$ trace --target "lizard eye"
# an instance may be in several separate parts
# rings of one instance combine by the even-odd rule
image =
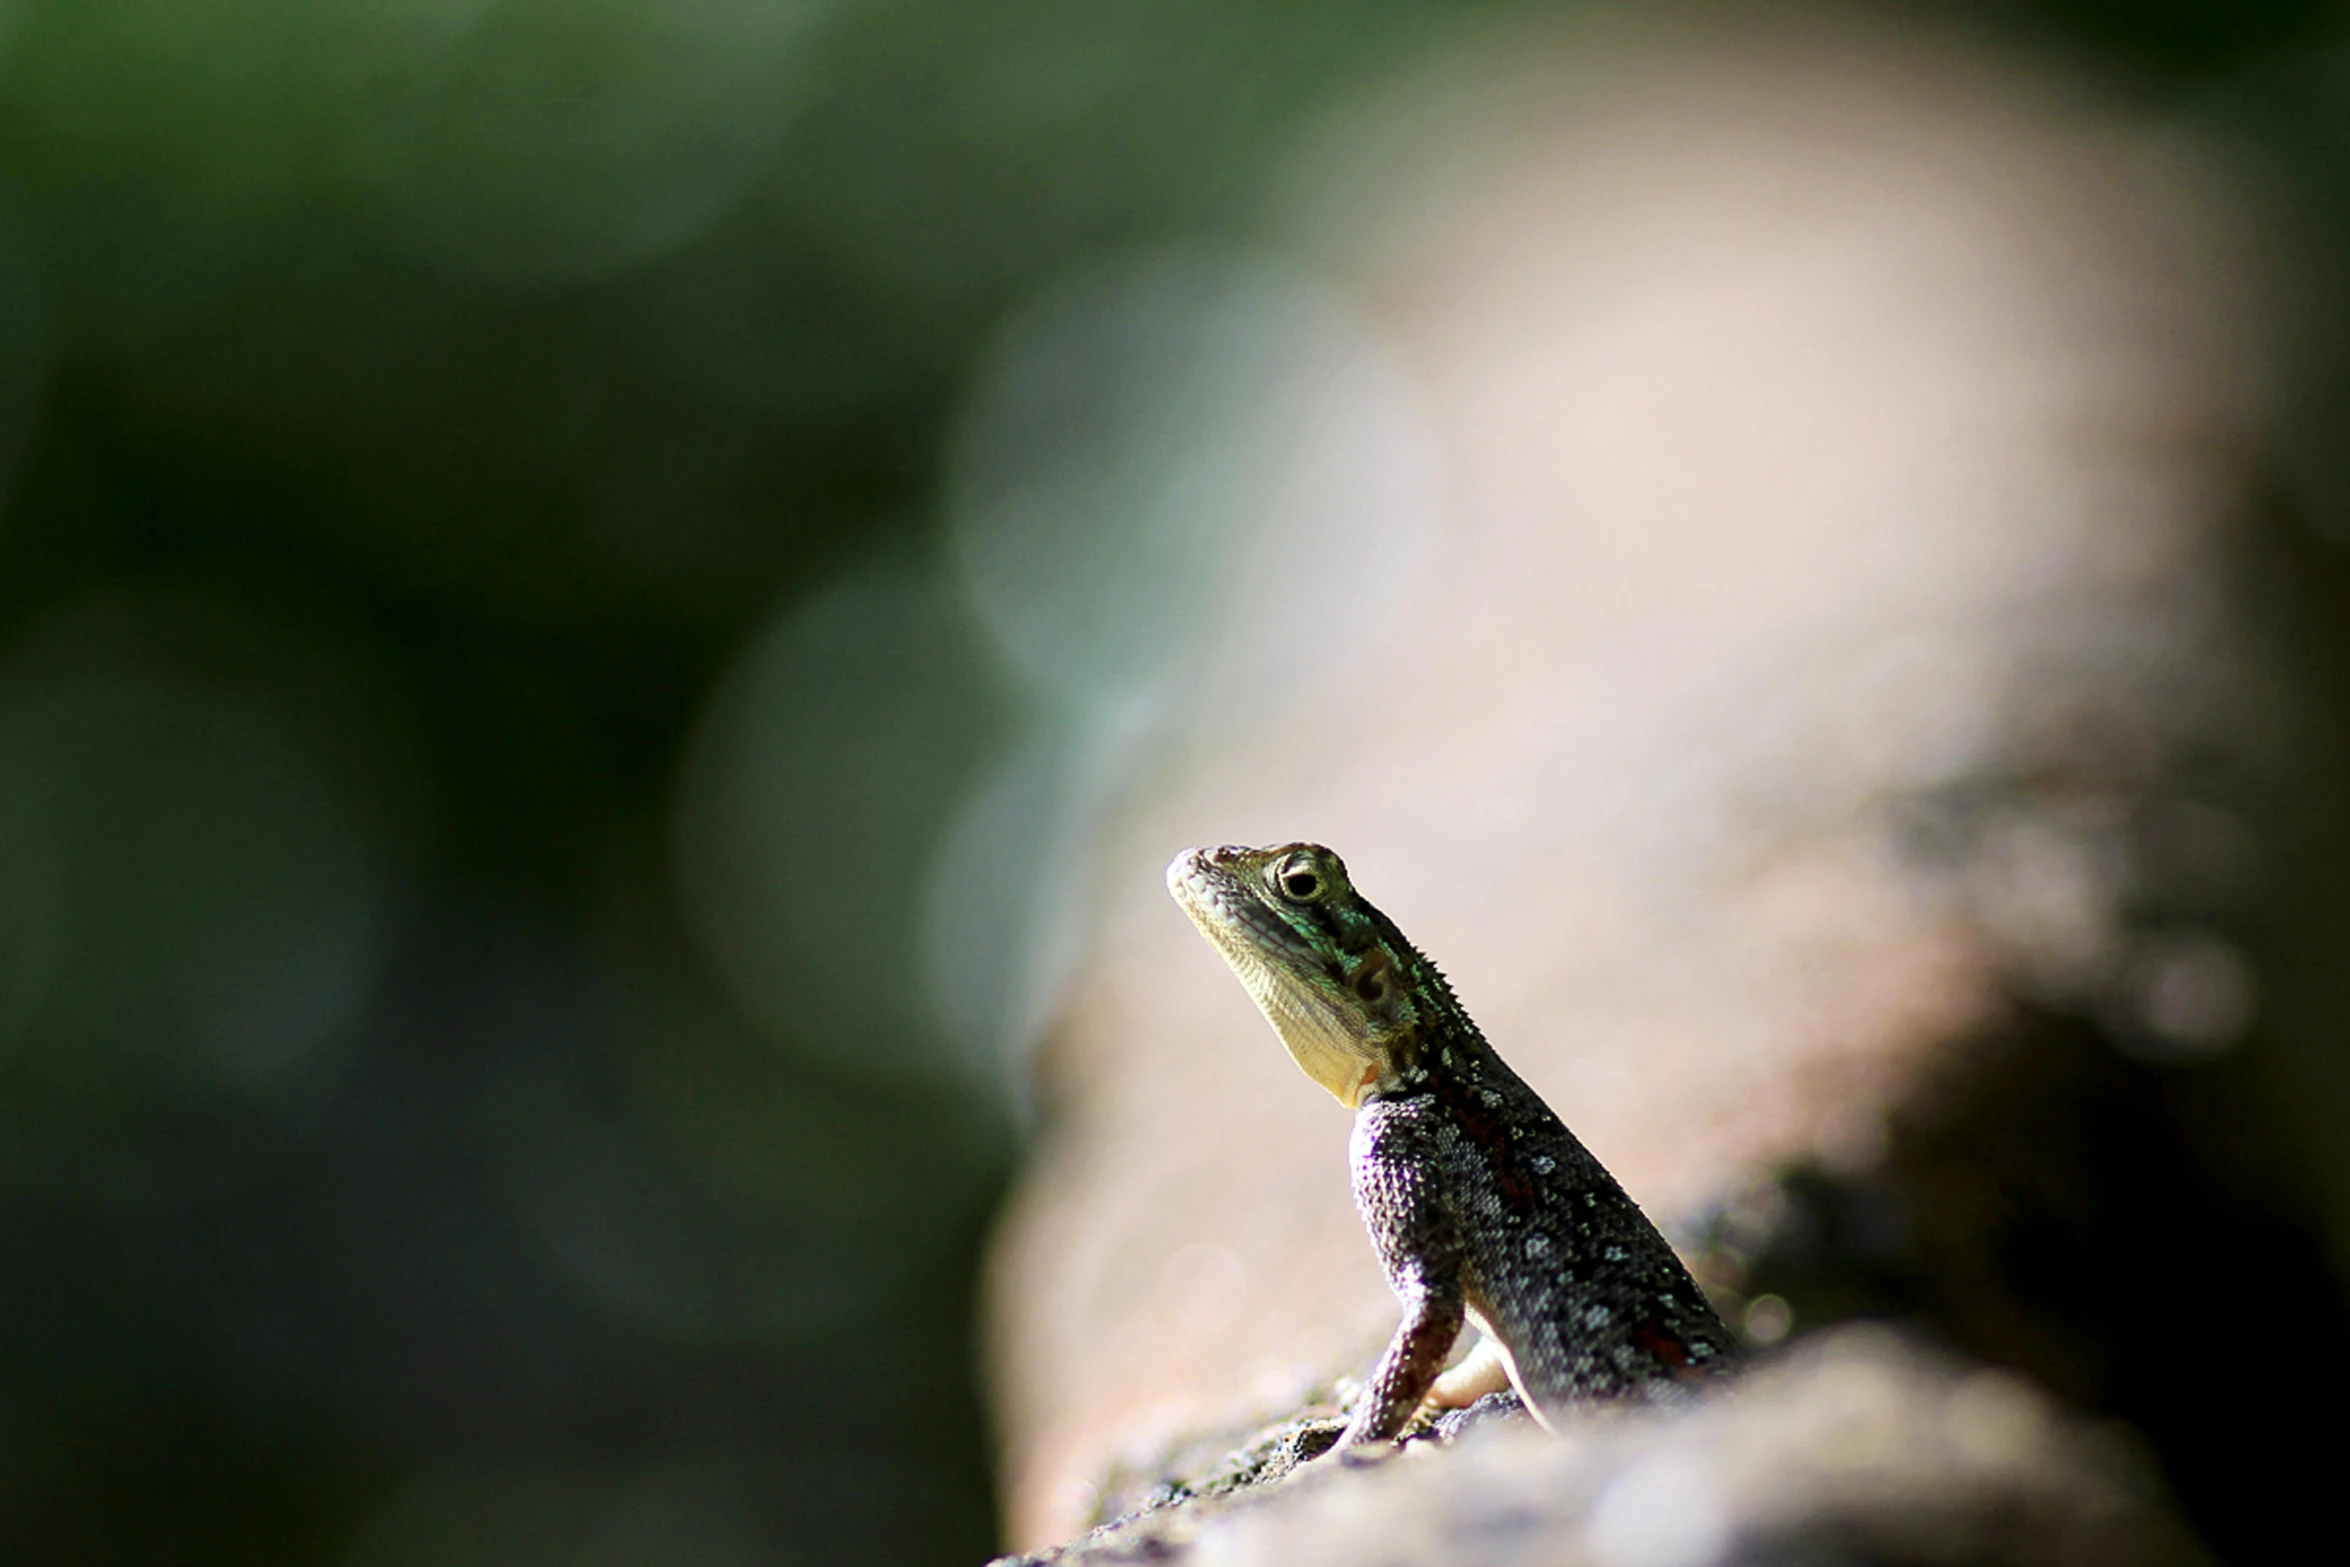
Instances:
[[[1300,857],[1285,863],[1276,874],[1276,884],[1284,896],[1296,903],[1310,903],[1320,896],[1325,886],[1324,878],[1308,861]]]

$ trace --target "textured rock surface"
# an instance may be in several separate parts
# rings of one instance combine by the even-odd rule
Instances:
[[[1965,1367],[1923,1354],[1881,1330],[1850,1330],[1815,1341],[1752,1376],[1734,1393],[1688,1411],[1599,1417],[1553,1441],[1519,1422],[1478,1429],[1451,1446],[1410,1445],[1381,1465],[1312,1465],[1252,1488],[1214,1493],[1215,1469],[1191,1479],[1211,1494],[1130,1517],[1069,1548],[1022,1559],[1038,1567],[1174,1560],[1212,1567],[1297,1567],[1444,1562],[1456,1567],[1707,1567],[1719,1563],[1943,1563],[2182,1567],[2205,1560],[2167,1506],[2145,1457],[2125,1431],[2061,1417],[2049,1401],[2012,1373]]]

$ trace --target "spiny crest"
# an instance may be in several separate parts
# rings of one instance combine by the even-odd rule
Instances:
[[[1416,960],[1417,968],[1415,989],[1437,1000],[1445,1010],[1466,1022],[1467,1017],[1446,977],[1433,962],[1415,951],[1413,955]]]

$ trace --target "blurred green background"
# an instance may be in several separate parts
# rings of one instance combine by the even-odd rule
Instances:
[[[882,1563],[978,1560],[996,1538],[973,1342],[974,1271],[988,1214],[1018,1156],[1031,999],[971,931],[1033,944],[1024,856],[1082,810],[1085,767],[1034,738],[1056,723],[939,580],[956,419],[1007,318],[1077,268],[1131,246],[1245,235],[1286,134],[1332,96],[1421,57],[1497,9],[1421,0],[999,0],[7,0],[0,4],[0,1270],[0,1557],[30,1563]],[[2223,129],[2271,162],[2313,278],[2350,282],[2350,8],[2302,0],[2020,3],[1959,12],[2062,52],[2163,112]],[[2350,536],[2349,354],[2321,311],[2276,483],[2312,540]],[[942,855],[968,897],[933,890]]]

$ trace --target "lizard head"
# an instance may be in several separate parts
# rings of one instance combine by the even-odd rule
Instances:
[[[1394,1085],[1398,1070],[1397,1053],[1418,1025],[1411,977],[1421,963],[1393,926],[1355,892],[1340,857],[1318,844],[1292,843],[1261,849],[1226,846],[1188,850],[1176,856],[1166,873],[1171,894],[1234,971],[1302,1070],[1351,1109],[1376,1087]]]

